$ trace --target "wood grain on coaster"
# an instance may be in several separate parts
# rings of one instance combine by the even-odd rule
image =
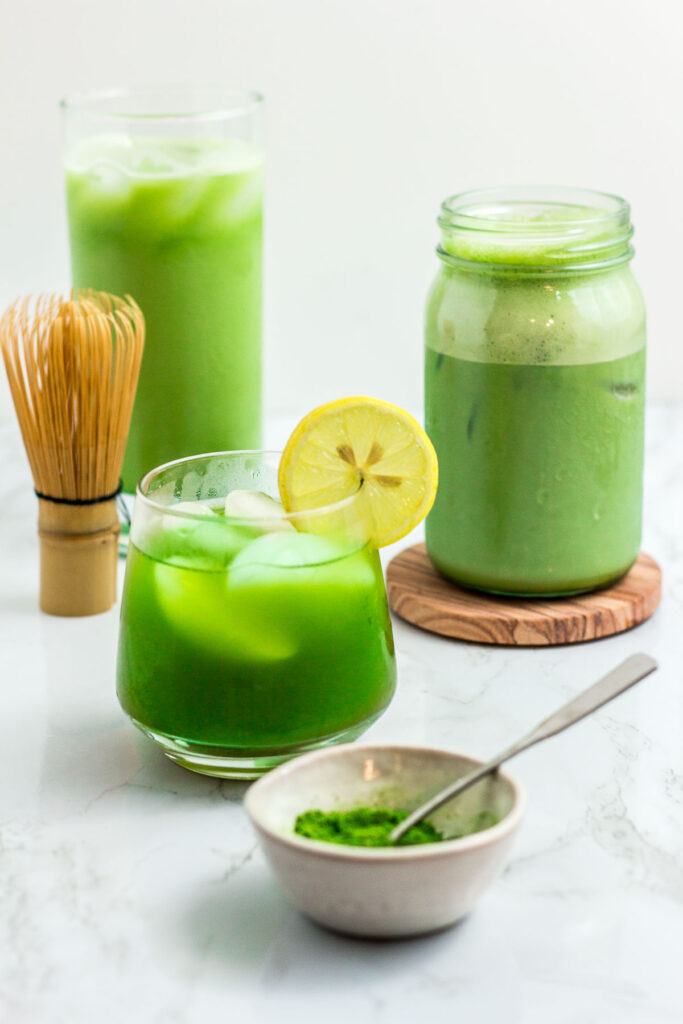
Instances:
[[[627,630],[649,618],[658,606],[661,596],[661,571],[654,559],[642,552],[628,573],[616,583],[606,588],[568,598],[531,599],[495,596],[465,589],[446,579],[433,567],[424,544],[418,544],[395,556],[387,568],[387,590],[390,607],[400,617],[421,628],[445,636],[474,642],[504,645],[553,645],[573,643],[602,638]]]

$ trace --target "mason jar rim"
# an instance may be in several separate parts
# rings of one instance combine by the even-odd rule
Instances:
[[[250,115],[262,106],[265,97],[254,89],[206,85],[188,86],[171,84],[163,86],[143,86],[127,88],[116,88],[71,94],[60,100],[60,109],[67,115],[113,122],[132,121],[147,123],[155,121],[171,122],[201,122],[222,120]],[[149,105],[149,109],[145,109],[145,103]]]
[[[594,223],[626,218],[630,224],[630,206],[626,200],[615,194],[596,190],[564,186],[540,185],[522,185],[518,186],[500,186],[460,192],[447,197],[441,204],[441,219],[451,224],[450,217],[455,224],[462,220],[463,225],[475,229],[481,224],[489,230],[492,224],[501,230],[521,233],[530,229],[543,233],[554,226],[572,226],[577,224]],[[565,220],[549,221],[507,220],[503,217],[487,216],[485,211],[494,204],[512,207],[518,204],[539,204],[569,209],[580,208],[594,211],[594,215],[587,217],[570,217]],[[609,204],[610,209],[605,209],[605,203]],[[484,212],[477,213],[478,208]]]
[[[545,272],[559,268],[563,270],[588,270],[626,262],[634,255],[630,242],[633,232],[628,201],[614,194],[595,190],[562,186],[521,185],[487,188],[462,192],[449,196],[442,202],[438,221],[444,235],[437,252],[446,261],[466,265],[484,264],[506,268]]]
[[[192,520],[205,518],[201,514],[175,510],[174,505],[164,505],[156,501],[142,489],[149,484],[154,477],[171,468],[198,461],[208,461],[212,459],[234,457],[239,458],[271,456],[278,459],[281,455],[281,451],[274,449],[248,449],[246,450],[231,450],[199,454],[172,460],[153,468],[141,477],[136,486],[135,496],[145,505],[154,511]],[[254,523],[277,522],[283,519],[293,522],[305,515],[306,519],[328,516],[332,513],[351,508],[357,501],[362,489],[360,482],[357,490],[351,495],[336,502],[310,509],[305,508],[278,516],[259,515],[251,517],[229,517],[230,522],[249,525]]]

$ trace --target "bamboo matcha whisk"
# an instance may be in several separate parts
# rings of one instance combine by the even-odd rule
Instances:
[[[109,609],[116,599],[116,570],[119,528],[116,510],[116,498],[144,343],[144,318],[134,301],[96,292],[81,292],[70,298],[47,294],[16,301],[0,319],[0,345],[39,504],[38,524],[40,541],[40,608],[49,613],[69,616],[93,614]]]

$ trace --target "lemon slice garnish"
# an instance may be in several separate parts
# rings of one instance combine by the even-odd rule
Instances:
[[[317,508],[337,502],[354,494],[361,487],[374,524],[372,540],[376,547],[385,546],[405,536],[427,515],[434,501],[438,480],[437,458],[431,441],[416,420],[401,408],[384,401],[367,397],[348,397],[322,405],[311,412],[297,425],[286,445],[279,465],[278,482],[283,507],[290,513]]]

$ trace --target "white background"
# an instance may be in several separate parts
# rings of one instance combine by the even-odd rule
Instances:
[[[440,199],[453,192],[479,186],[526,182],[567,184],[615,191],[631,200],[636,228],[636,273],[646,294],[650,328],[650,398],[683,398],[683,350],[680,334],[683,162],[681,103],[682,4],[633,0],[488,0],[114,0],[0,0],[0,139],[0,299],[3,305],[22,292],[68,285],[67,242],[60,167],[58,99],[70,92],[113,86],[170,82],[251,85],[266,93],[268,140],[266,390],[267,409],[301,414],[323,400],[349,393],[372,393],[416,410],[421,408],[422,309],[435,270],[436,216]],[[10,416],[6,394],[1,394],[0,409]]]

